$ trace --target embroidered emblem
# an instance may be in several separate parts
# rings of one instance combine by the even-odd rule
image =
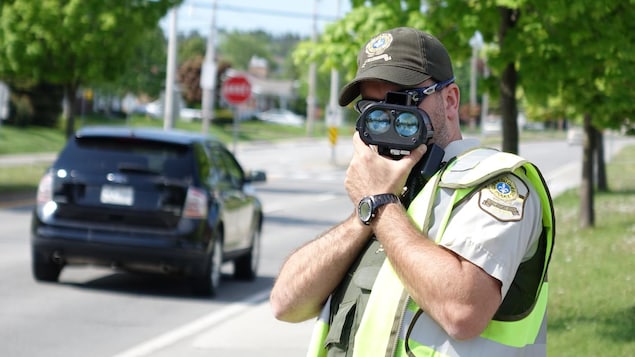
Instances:
[[[380,34],[374,38],[366,45],[365,50],[367,57],[361,66],[363,68],[368,63],[379,60],[389,61],[393,58],[389,55],[384,53],[387,48],[391,45],[393,38],[391,34]]]
[[[502,221],[517,221],[522,219],[525,197],[519,194],[515,183],[507,177],[501,177],[480,190],[479,207],[486,212],[495,218]]]

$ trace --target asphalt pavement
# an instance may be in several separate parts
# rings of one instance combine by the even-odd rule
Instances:
[[[186,355],[191,357],[212,355],[217,356],[301,356],[305,354],[314,321],[292,324],[280,322],[273,318],[268,301],[269,292],[265,291],[237,302],[183,326],[177,327],[173,330],[121,352],[117,357],[147,356],[161,357]],[[568,189],[578,186],[580,181],[580,163],[571,163],[552,172],[545,173],[545,178],[554,197]],[[53,161],[55,154],[33,154],[31,155],[20,155],[0,156],[0,168],[20,164]],[[0,204],[5,200],[0,196]]]

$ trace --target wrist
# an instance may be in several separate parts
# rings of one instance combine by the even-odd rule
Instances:
[[[389,193],[387,194],[383,194],[367,196],[361,199],[358,204],[357,211],[358,218],[361,223],[368,226],[373,220],[376,216],[381,208],[386,205],[394,203],[400,203],[399,198],[395,194]]]

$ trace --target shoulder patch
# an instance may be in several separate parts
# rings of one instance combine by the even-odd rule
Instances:
[[[479,194],[479,207],[484,211],[498,220],[503,221],[518,221],[522,219],[525,200],[526,196],[520,195],[515,183],[509,177],[503,176],[497,178],[490,183],[481,188]]]

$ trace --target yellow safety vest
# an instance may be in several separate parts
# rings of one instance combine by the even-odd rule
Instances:
[[[420,229],[427,229],[435,195],[439,188],[454,189],[453,204],[449,206],[437,234],[437,242],[441,239],[454,205],[488,180],[505,173],[512,173],[522,170],[522,174],[530,181],[538,192],[542,208],[543,233],[540,238],[539,249],[533,259],[542,259],[540,280],[531,309],[519,316],[506,316],[498,313],[479,337],[465,341],[453,340],[410,299],[389,261],[385,260],[377,276],[355,337],[353,356],[367,357],[372,356],[484,356],[545,355],[546,343],[546,311],[548,290],[547,270],[555,238],[555,221],[551,199],[546,184],[539,171],[534,165],[515,155],[490,149],[479,148],[460,155],[448,168],[436,174],[426,185],[409,206],[408,213],[413,218]],[[329,331],[330,299],[325,305],[316,323],[307,356],[327,356],[327,351],[324,342]],[[469,170],[448,170],[457,162],[465,163],[467,159]]]

